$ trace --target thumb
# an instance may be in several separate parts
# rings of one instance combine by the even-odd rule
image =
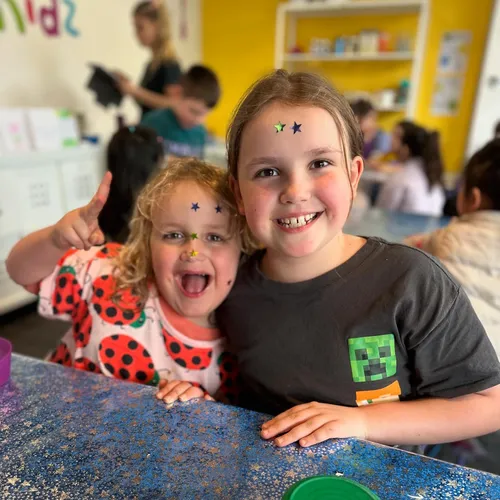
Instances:
[[[101,245],[105,243],[105,237],[102,231],[98,228],[90,235],[89,239],[89,243],[93,246]]]

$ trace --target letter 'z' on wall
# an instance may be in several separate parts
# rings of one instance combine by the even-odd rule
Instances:
[[[61,36],[64,32],[73,37],[79,36],[80,32],[75,26],[76,8],[75,0],[45,0],[43,6],[36,6],[34,0],[0,0],[0,34],[8,29],[15,29],[22,34],[26,33],[29,24],[35,26],[38,24],[44,33],[50,37],[56,37]]]

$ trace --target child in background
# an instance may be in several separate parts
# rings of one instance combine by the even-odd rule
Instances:
[[[442,177],[444,172],[439,143],[439,137],[437,132],[430,132],[414,123],[407,121],[403,121],[395,126],[392,137],[392,148],[403,168],[388,179],[382,188],[375,204],[380,208],[388,210],[434,216],[441,216],[445,200]]]
[[[352,109],[357,119],[363,135],[364,144],[363,145],[363,157],[368,167],[376,167],[382,157],[391,151],[391,137],[385,132],[379,128],[377,120],[379,115],[371,102],[365,99],[360,99],[355,101],[351,105]]]
[[[131,127],[123,127],[115,133],[108,145],[107,152],[107,168],[112,174],[110,190],[107,200],[98,217],[99,226],[108,241],[124,244],[129,235],[129,224],[138,194],[152,175],[157,171],[164,159],[162,141],[153,130],[143,127]]]
[[[116,72],[121,92],[125,95],[129,95],[137,101],[141,109],[141,116],[154,109],[167,108],[171,103],[170,91],[173,85],[177,84],[181,76],[181,70],[177,60],[171,37],[170,23],[165,0],[147,0],[137,4],[133,12],[133,17],[136,34],[140,43],[151,51],[152,60],[147,64],[145,72],[140,85],[136,85],[120,72]]]
[[[210,69],[200,65],[192,66],[182,77],[180,83],[172,93],[173,99],[170,108],[150,112],[143,119],[141,124],[152,128],[164,139],[165,153],[171,156],[180,157],[191,156],[201,158],[204,153],[204,149],[207,139],[207,133],[203,124],[208,114],[216,105],[220,97],[220,89],[217,77]]]
[[[103,235],[98,225],[98,217],[109,192],[111,174],[107,173],[95,196],[88,205],[68,213],[58,223],[27,236],[14,247],[7,260],[7,269],[12,279],[32,291],[39,290],[39,313],[44,317],[72,321],[72,326],[50,359],[55,362],[127,381],[156,385],[161,380],[162,396],[169,402],[179,397],[183,399],[217,392],[223,379],[222,391],[228,390],[228,395],[235,389],[230,386],[232,374],[224,371],[229,364],[224,362],[224,341],[214,323],[213,312],[225,298],[234,282],[240,255],[240,229],[232,196],[223,171],[195,159],[179,160],[157,174],[139,195],[129,239],[120,252],[115,246],[92,246],[103,242]]]
[[[405,243],[424,250],[439,258],[449,271],[464,288],[500,359],[500,138],[492,141],[472,156],[465,168],[464,179],[457,201],[458,218],[452,221],[447,227],[426,235],[416,235],[406,239]]]
[[[492,347],[463,290],[437,262],[419,250],[373,238],[363,238],[342,233],[363,170],[362,139],[356,120],[346,100],[318,75],[277,71],[257,82],[243,98],[233,116],[227,138],[229,167],[240,213],[244,214],[250,230],[266,249],[257,251],[240,267],[235,286],[216,314],[239,361],[239,370],[246,388],[242,404],[253,409],[279,415],[263,425],[262,436],[284,446],[294,442],[307,447],[331,438],[356,437],[388,444],[414,444],[446,442],[490,432],[500,427],[500,365]]]
[[[449,195],[446,200],[443,210],[443,214],[446,216],[455,217],[459,215],[457,210],[457,206],[458,194],[462,187],[464,180],[464,173],[461,173],[456,183],[455,187]],[[500,122],[498,122],[494,128],[493,133],[493,139],[500,138]]]

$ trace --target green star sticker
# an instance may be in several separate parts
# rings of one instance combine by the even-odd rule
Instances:
[[[198,237],[197,233],[192,233],[190,236],[192,240],[194,240],[198,239]]]
[[[276,129],[276,133],[283,132],[286,126],[286,124],[282,124],[280,120],[277,125],[276,123],[274,126]]]

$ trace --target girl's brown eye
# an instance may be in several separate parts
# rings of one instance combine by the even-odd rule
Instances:
[[[317,169],[326,167],[328,166],[332,164],[329,161],[325,160],[314,160],[312,164],[312,168]]]
[[[256,173],[255,177],[271,177],[276,176],[278,175],[278,171],[275,169],[267,168],[269,169],[263,169]]]
[[[178,240],[183,238],[183,236],[181,233],[175,232],[171,232],[173,233],[167,233],[162,235],[162,239],[165,240],[170,240],[170,241],[174,240]]]

